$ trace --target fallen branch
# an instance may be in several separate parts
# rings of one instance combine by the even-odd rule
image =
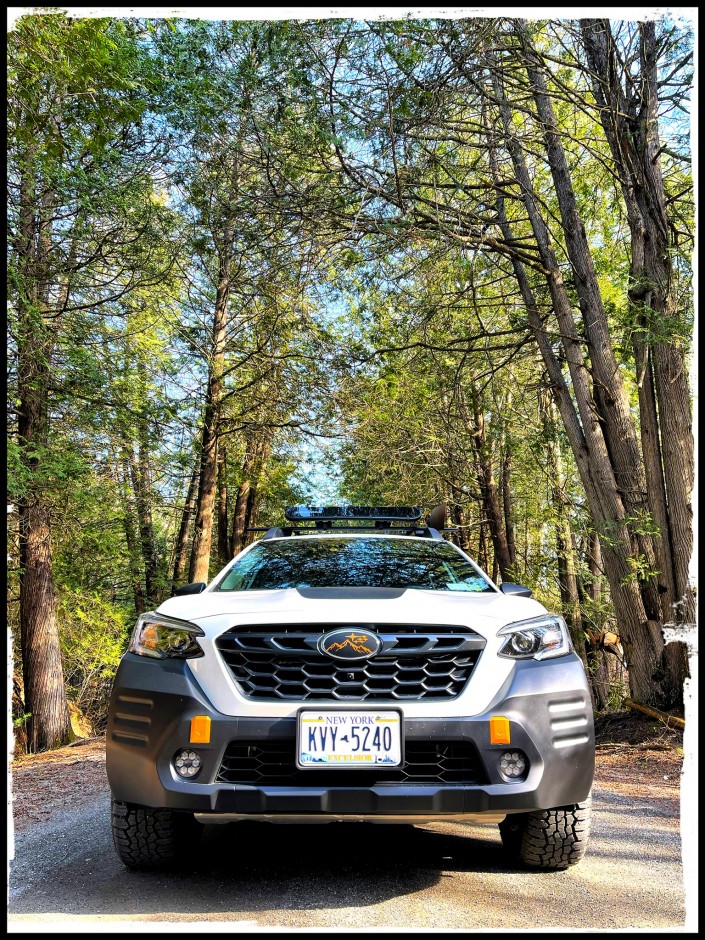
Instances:
[[[624,698],[624,704],[628,707],[643,712],[651,717],[659,719],[665,722],[667,726],[671,726],[682,729],[685,729],[685,720],[678,717],[670,715],[653,707],[640,704],[634,702],[629,698]]]
[[[602,743],[595,745],[596,749],[618,749],[641,750],[666,751],[673,751],[673,746],[668,744],[646,743],[633,744],[625,743]]]
[[[70,747],[77,747],[85,745],[103,739],[104,735],[98,735],[84,738],[77,739],[66,746]]]

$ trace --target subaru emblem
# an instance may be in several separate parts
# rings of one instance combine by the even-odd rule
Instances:
[[[350,628],[342,628],[327,633],[320,638],[317,645],[320,652],[338,660],[353,661],[367,659],[379,652],[383,645],[380,637],[376,633]]]

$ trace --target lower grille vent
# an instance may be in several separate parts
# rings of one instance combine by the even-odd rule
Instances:
[[[217,778],[218,782],[264,786],[285,786],[368,787],[380,784],[406,783],[459,784],[477,785],[486,782],[485,776],[474,746],[467,742],[430,742],[408,740],[405,745],[405,763],[401,768],[381,769],[300,769],[296,767],[295,743],[292,739],[283,741],[233,742],[227,748]]]

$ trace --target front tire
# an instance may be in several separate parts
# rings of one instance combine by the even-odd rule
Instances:
[[[551,870],[564,870],[580,861],[585,853],[589,837],[591,821],[591,795],[585,801],[571,805],[523,814],[509,815],[498,825],[505,849],[517,861],[532,869]]]
[[[124,865],[133,870],[152,870],[171,867],[184,860],[192,859],[191,851],[201,838],[203,827],[194,818],[192,814],[130,805],[111,798],[111,819],[113,840],[117,853]]]

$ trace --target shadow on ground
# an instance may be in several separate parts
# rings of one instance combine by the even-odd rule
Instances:
[[[431,887],[450,872],[511,872],[495,826],[480,829],[480,838],[447,834],[413,826],[364,824],[284,825],[245,822],[207,827],[198,850],[177,870],[166,872],[130,872],[113,856],[112,845],[101,860],[101,876],[90,878],[85,859],[68,859],[55,872],[49,892],[29,892],[16,898],[9,909],[14,913],[150,914],[168,911],[178,914],[216,913],[220,910],[254,913],[261,911],[327,909],[370,906]]]

